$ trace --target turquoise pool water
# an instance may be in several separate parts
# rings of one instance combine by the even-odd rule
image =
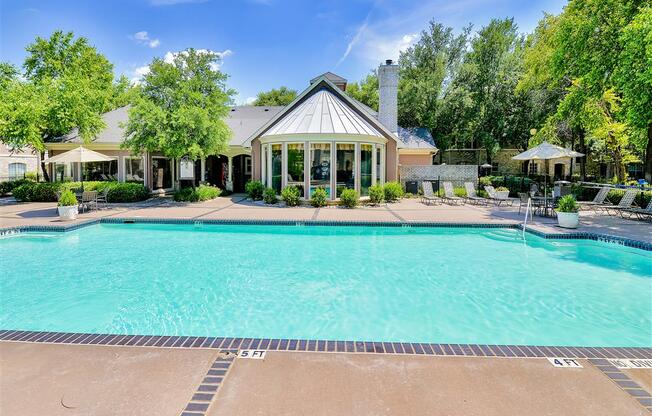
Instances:
[[[204,225],[101,224],[66,233],[26,234],[0,239],[0,328],[8,329],[137,334],[456,343],[596,346],[652,346],[652,253],[611,244],[581,240],[545,240],[528,234],[526,244],[517,230],[502,229],[248,226]]]

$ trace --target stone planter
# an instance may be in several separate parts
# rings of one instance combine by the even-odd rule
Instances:
[[[509,198],[509,191],[496,191],[495,193],[496,199],[505,199],[505,200]]]
[[[59,206],[57,207],[60,220],[65,221],[69,221],[74,220],[77,218],[78,214],[78,205],[75,205],[71,206]]]
[[[558,225],[563,228],[569,228],[573,229],[578,227],[579,223],[579,213],[567,212],[557,212]]]

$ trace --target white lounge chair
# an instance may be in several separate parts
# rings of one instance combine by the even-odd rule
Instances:
[[[513,205],[513,200],[509,198],[498,198],[494,187],[490,185],[486,185],[484,188],[488,195],[488,199],[492,201],[495,205],[500,205],[504,203],[508,205]]]
[[[445,182],[447,181],[443,182],[444,192],[444,201],[447,202],[454,204],[460,204],[464,203],[464,198],[455,196],[453,186],[451,182]]]
[[[603,211],[610,215],[618,214],[623,210],[631,209],[638,190],[634,189],[628,189],[623,196],[617,205],[609,204],[611,205],[603,205],[595,206],[595,211]]]
[[[423,194],[421,198],[421,202],[424,203],[428,205],[432,202],[433,203],[437,203],[441,201],[439,197],[435,196],[433,191],[432,184],[430,181],[423,181],[422,184]]]
[[[473,183],[471,182],[465,182],[464,184],[467,196],[466,197],[467,200],[472,203],[479,204],[488,204],[488,200],[486,198],[480,197],[478,196],[475,188]]]
[[[601,187],[600,189],[592,201],[584,201],[578,202],[580,209],[592,209],[598,206],[604,205],[606,199],[611,188],[607,187]]]
[[[632,208],[620,210],[620,213],[623,218],[625,218],[625,215],[629,218],[635,217],[640,220],[652,220],[652,198],[648,204],[645,208]]]

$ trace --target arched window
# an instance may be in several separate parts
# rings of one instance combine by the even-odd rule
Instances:
[[[26,164],[24,163],[10,163],[8,167],[8,170],[9,180],[13,180],[22,179],[25,177],[26,169]]]

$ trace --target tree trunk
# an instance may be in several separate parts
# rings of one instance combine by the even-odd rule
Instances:
[[[44,152],[40,152],[41,168],[43,175],[43,177],[46,182],[50,182],[50,178],[48,173],[47,171],[46,164],[43,162],[44,158]]]
[[[648,140],[645,153],[645,163],[644,167],[645,173],[645,178],[648,183],[652,183],[652,123],[648,124],[647,134]]]
[[[586,181],[586,163],[588,159],[588,154],[585,143],[585,134],[583,129],[579,129],[579,146],[584,156],[579,159],[581,159],[580,172],[580,176],[582,181]]]

